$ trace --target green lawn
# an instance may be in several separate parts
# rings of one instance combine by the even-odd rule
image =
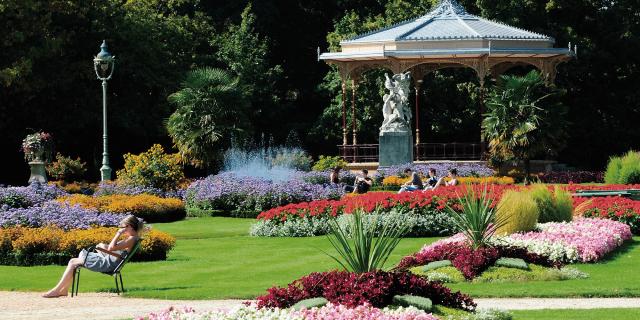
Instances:
[[[582,310],[560,309],[527,310],[512,311],[515,320],[555,320],[559,319],[566,320],[600,320],[604,319],[627,320],[635,320],[640,319],[640,309],[632,308],[627,309],[590,309]]]
[[[217,218],[197,218],[166,224],[154,224],[154,228],[176,235],[178,245],[170,252],[168,261],[130,263],[124,268],[123,277],[128,295],[138,297],[180,299],[254,298],[258,295],[266,293],[266,289],[274,285],[284,285],[310,272],[336,269],[339,265],[319,250],[334,252],[326,237],[298,238],[256,238],[248,236],[248,231],[253,219]],[[15,267],[0,265],[0,290],[45,290],[55,285],[64,268],[59,266]],[[80,292],[112,290],[114,286],[113,278],[84,270],[82,274]],[[420,249],[427,242],[437,239],[403,239],[388,262],[389,266],[395,265],[402,257]]]
[[[273,285],[284,285],[310,272],[335,269],[339,265],[319,250],[334,251],[325,237],[297,238],[256,238],[248,236],[248,230],[253,219],[217,218],[196,218],[167,224],[154,224],[154,228],[174,234],[178,240],[167,261],[131,263],[124,268],[125,286],[130,296],[151,298],[186,299],[254,298]],[[630,296],[640,296],[640,275],[637,271],[640,264],[640,238],[636,238],[631,244],[627,245],[605,264],[578,265],[579,269],[590,273],[591,279],[564,281],[494,284],[460,284],[450,286],[469,294],[473,297],[511,297]],[[64,268],[59,266],[14,267],[0,265],[0,290],[42,291],[54,286]],[[113,279],[104,275],[83,270],[80,291],[105,291],[114,289]],[[434,242],[438,238],[409,238],[403,240],[388,262],[388,266],[395,265],[401,257],[417,251],[426,243]]]

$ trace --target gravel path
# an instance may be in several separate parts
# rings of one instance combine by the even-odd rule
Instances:
[[[233,307],[241,304],[243,300],[164,300],[129,298],[123,298],[110,293],[83,293],[78,297],[65,297],[50,299],[41,298],[40,293],[28,292],[0,292],[0,314],[2,319],[128,319],[151,312],[163,310],[171,306],[189,306],[198,311],[206,311]],[[640,298],[578,298],[574,299],[534,298],[521,298],[519,299],[474,299],[480,308],[496,308],[512,310],[537,309],[559,309],[620,308],[640,308]]]

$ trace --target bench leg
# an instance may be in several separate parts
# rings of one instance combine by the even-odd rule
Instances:
[[[123,284],[122,275],[123,274],[119,273],[118,274],[120,281],[120,287],[123,293],[125,292],[125,289]]]
[[[116,291],[119,296],[120,293],[118,279],[117,274],[114,274],[114,278],[116,286]]]
[[[78,294],[79,285],[80,277],[80,267],[77,267],[74,271],[72,284],[71,293],[71,297],[74,297],[74,291],[76,297]]]

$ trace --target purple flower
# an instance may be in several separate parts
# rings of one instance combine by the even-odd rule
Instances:
[[[250,177],[242,177],[230,172],[224,172],[217,175],[212,175],[194,182],[188,187],[185,195],[187,206],[193,206],[205,209],[224,210],[238,212],[259,212],[291,203],[324,199],[338,199],[343,195],[342,186],[327,183],[316,173],[295,172],[288,181],[279,181],[275,182],[264,178]],[[307,181],[321,182],[313,183]]]
[[[56,226],[65,230],[76,229],[87,229],[93,226],[117,226],[123,215],[106,213],[101,213],[94,209],[87,209],[83,208],[78,205],[72,206],[54,201],[49,201],[39,206],[34,206],[27,208],[10,208],[4,211],[0,211],[0,227],[22,226],[27,227],[33,227]]]
[[[429,168],[434,168],[438,176],[446,176],[449,169],[456,168],[459,176],[465,177],[468,176],[493,176],[496,172],[487,166],[485,162],[437,162],[439,163],[421,164],[413,164],[397,165],[379,169],[378,174],[384,177],[388,176],[397,175],[399,176],[404,175],[404,170],[410,168],[422,175],[427,176]]]
[[[31,185],[24,187],[4,187],[0,188],[0,208],[24,208],[39,205],[45,202],[62,196],[67,195],[63,190],[54,185],[50,185],[37,183],[32,183]]]

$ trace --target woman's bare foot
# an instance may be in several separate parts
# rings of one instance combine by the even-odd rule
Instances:
[[[50,291],[43,294],[42,293],[42,297],[47,298],[55,298],[63,296],[67,296],[67,293],[62,293],[55,291]]]

